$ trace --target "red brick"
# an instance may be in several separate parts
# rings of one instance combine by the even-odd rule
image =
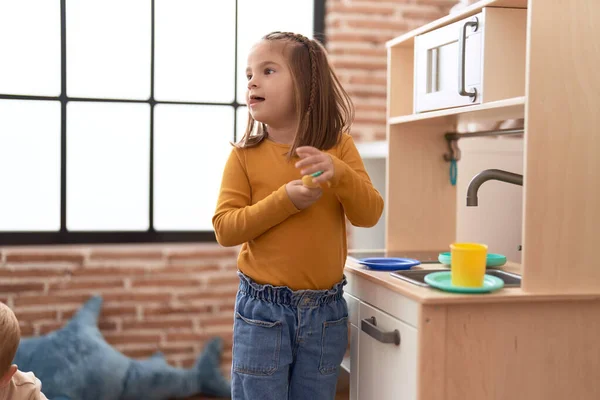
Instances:
[[[358,103],[355,105],[357,113],[358,112],[370,112],[374,111],[379,112],[386,112],[386,108],[385,101],[378,101],[375,103],[368,104],[364,103]]]
[[[402,18],[409,20],[418,21],[422,21],[424,25],[429,22],[433,21],[439,18],[442,13],[438,12],[423,10],[406,10],[402,12]]]
[[[78,264],[83,263],[85,257],[84,254],[76,252],[56,252],[50,251],[46,252],[42,251],[27,251],[23,252],[10,252],[6,254],[6,263],[15,263],[46,262],[68,262]]]
[[[172,297],[170,293],[128,293],[125,292],[121,293],[108,293],[103,295],[105,302],[168,302]]]
[[[5,282],[0,284],[0,292],[17,293],[26,292],[39,291],[43,291],[44,287],[44,283],[17,283]]]
[[[222,290],[206,289],[200,292],[195,293],[179,294],[177,296],[179,300],[186,301],[202,300],[217,299],[227,299],[234,300],[236,296],[237,292],[237,286],[227,290]]]
[[[100,315],[100,319],[108,317],[113,317],[117,316],[121,317],[126,316],[134,316],[138,313],[135,306],[127,306],[123,305],[115,306],[108,306],[103,304]],[[73,309],[62,311],[62,319],[65,320],[71,319],[78,310],[78,308],[73,308]]]
[[[175,332],[173,333],[167,333],[166,337],[166,341],[169,342],[179,343],[182,342],[201,342],[206,338],[199,333],[189,333]]]
[[[227,270],[225,271],[233,270],[237,271],[238,267],[237,264],[233,263],[227,263],[229,264],[225,264],[224,268],[223,266],[224,271]]]
[[[331,30],[331,28],[337,28],[341,26],[341,22],[340,19],[329,19],[331,20],[327,22],[327,26],[329,30],[330,32]]]
[[[179,332],[167,333],[166,337],[166,341],[170,343],[183,343],[181,342],[201,344],[202,348],[206,342],[216,337],[221,337],[223,340],[225,348],[230,347],[232,343],[233,330],[231,329],[230,331],[226,331],[211,333],[183,333]]]
[[[386,68],[386,64],[385,59],[379,62],[375,61],[369,61],[369,62],[353,60],[343,59],[339,59],[332,62],[333,66],[337,69],[367,70],[368,71],[377,71]]]
[[[29,296],[17,296],[14,300],[15,309],[16,308],[24,306],[43,305],[57,305],[76,304],[80,305],[90,299],[90,294],[71,294],[69,295],[57,295]]]
[[[375,33],[359,32],[346,32],[344,33],[333,33],[328,35],[327,39],[332,41],[341,42],[359,42],[364,43],[368,42],[375,45],[382,45],[386,42],[392,38],[392,35],[383,35]]]
[[[181,315],[194,315],[194,316],[206,313],[210,313],[212,310],[212,306],[208,305],[180,305],[176,306],[172,305],[163,305],[165,306],[153,307],[144,307],[143,312],[145,317],[149,316],[172,315],[170,316]]]
[[[207,277],[206,279],[208,284],[211,285],[237,284],[239,284],[239,277],[235,274],[231,272],[229,272],[223,275],[212,275]]]
[[[341,4],[335,4],[327,5],[326,12],[330,15],[330,13],[356,14],[365,15],[363,14],[378,15],[382,15],[387,16],[396,12],[395,7],[391,6],[373,5],[358,6],[351,3],[347,5]]]
[[[424,5],[431,5],[440,7],[440,14],[436,19],[441,17],[444,15],[443,10],[450,9],[450,8],[458,3],[458,0],[418,0],[419,4]]]
[[[58,268],[44,268],[40,267],[32,268],[22,269],[18,267],[14,269],[4,269],[0,268],[0,278],[9,277],[19,278],[23,277],[32,278],[39,278],[41,279],[50,277],[65,276],[69,276],[72,270],[66,267]]]
[[[168,357],[167,360],[171,365],[180,365],[182,369],[183,368],[187,369],[191,368],[195,365],[196,357],[192,356],[181,358],[183,357]]]
[[[135,306],[119,305],[121,306],[102,306],[101,317],[126,316],[134,316],[137,314],[137,310]]]
[[[386,93],[381,93],[373,92],[362,89],[354,88],[351,87],[347,89],[347,91],[350,96],[359,96],[365,98],[386,98]]]
[[[365,76],[355,75],[350,77],[350,83],[355,84],[367,84],[377,86],[385,87],[387,83],[387,79],[384,77]],[[385,105],[381,106],[375,106],[377,111],[386,111]],[[369,107],[362,105],[364,106],[360,106],[361,109],[366,109]],[[359,109],[359,105],[355,108]]]
[[[355,123],[372,124],[378,124],[385,123],[386,119],[384,116],[383,116],[379,118],[371,117],[357,116],[354,121]]]
[[[329,52],[332,56],[349,55],[355,56],[378,57],[382,57],[387,59],[387,54],[386,50],[383,46],[379,46],[374,48],[368,48],[342,47],[337,47],[333,49]],[[352,79],[352,76],[349,78]]]
[[[153,276],[163,275],[170,274],[194,274],[219,271],[220,270],[219,266],[212,264],[203,265],[193,264],[187,265],[181,264],[179,265],[171,265],[165,268],[155,269],[151,270],[150,273]]]
[[[136,359],[146,359],[148,358],[158,351],[157,347],[155,346],[149,348],[131,349],[120,349],[120,352],[129,357]]]
[[[75,290],[80,289],[100,289],[123,288],[125,283],[120,279],[115,279],[107,280],[103,279],[101,280],[87,281],[73,280],[58,282],[51,283],[49,286],[49,290],[52,291]]]
[[[34,336],[35,332],[34,327],[31,325],[28,325],[24,326],[20,326],[21,336],[21,338]]]
[[[219,337],[223,340],[223,344],[224,348],[228,348],[231,347],[233,340],[233,329],[229,330],[231,331],[226,331],[210,333],[205,333],[201,334],[200,338],[202,342],[206,342],[214,338],[215,337]]]
[[[404,4],[402,3],[408,4],[417,2],[421,2],[423,0],[363,0],[363,3],[374,3],[372,2],[379,3],[392,3],[395,5],[400,4]],[[459,1],[457,0],[444,0],[447,1]],[[350,0],[353,1],[357,1],[355,0]],[[438,0],[441,1],[445,1],[443,0]],[[328,2],[330,1],[332,0],[328,0]]]
[[[39,333],[41,336],[59,329],[63,327],[65,323],[63,322],[52,322],[48,323],[43,323],[39,324]]]
[[[128,265],[127,266],[93,267],[88,266],[84,268],[73,271],[73,276],[98,276],[102,277],[107,276],[134,276],[143,275],[148,273],[147,268],[142,266],[137,266],[133,267]]]
[[[389,21],[365,19],[349,20],[345,23],[351,28],[361,28],[381,30],[390,30],[394,31],[398,35],[402,34],[408,31],[408,27],[406,23],[395,18]]]
[[[47,311],[33,311],[15,310],[15,315],[19,321],[25,321],[48,320],[53,320],[57,319],[57,315],[58,315],[57,311],[45,310]]]
[[[164,353],[167,354],[182,354],[193,353],[195,350],[194,346],[177,344],[175,343],[168,343],[166,344],[160,345],[159,350]]]
[[[232,352],[230,351],[228,352],[224,352],[221,357],[221,363],[227,363],[227,364],[231,363],[232,359]]]
[[[93,250],[90,256],[90,261],[107,260],[149,260],[156,261],[161,260],[164,256],[163,250],[140,250],[126,249],[120,250],[114,249],[116,250]]]
[[[160,340],[160,334],[150,334],[146,335],[138,334],[132,334],[120,332],[116,333],[105,334],[104,336],[107,342],[113,345],[124,344],[150,343],[158,343]]]
[[[181,279],[167,278],[154,278],[156,279],[133,280],[131,284],[133,288],[142,287],[144,288],[149,287],[159,288],[172,287],[198,287],[201,285],[201,281],[194,279],[187,279],[179,278]]]
[[[173,251],[168,254],[167,258],[170,263],[174,263],[179,261],[202,260],[212,258],[228,258],[237,257],[238,251],[230,249],[220,249],[199,249],[183,251]]]
[[[192,330],[193,324],[191,319],[173,320],[169,320],[145,321],[131,321],[123,322],[122,327],[123,330],[148,330],[152,329],[154,330],[159,329],[166,330],[175,328],[179,329],[183,328]]]
[[[117,323],[114,321],[106,321],[100,320],[98,324],[98,328],[102,331],[105,332],[109,331],[113,331],[117,330]]]
[[[374,140],[379,141],[386,140],[387,138],[387,134],[384,132],[376,132],[374,136]]]
[[[212,317],[202,318],[201,320],[202,327],[228,326],[233,326],[234,320],[233,314],[229,315],[216,317]]]
[[[218,312],[231,312],[233,313],[235,309],[235,304],[222,304],[218,306]]]

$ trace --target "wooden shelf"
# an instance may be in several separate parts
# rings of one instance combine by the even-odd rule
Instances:
[[[466,18],[479,12],[485,7],[497,7],[520,8],[527,8],[528,0],[482,0],[463,9],[456,13],[450,14],[403,35],[386,42],[386,47],[389,48],[399,46],[399,47],[412,46],[414,41],[414,37],[460,20]]]
[[[388,124],[393,125],[403,124],[420,121],[429,121],[440,118],[452,116],[458,117],[462,120],[488,120],[497,116],[498,120],[502,119],[523,118],[524,113],[525,97],[517,97],[483,104],[439,110],[430,112],[388,118]]]

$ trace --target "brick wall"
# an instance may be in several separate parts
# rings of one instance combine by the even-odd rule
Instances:
[[[137,358],[145,358],[160,349],[172,365],[190,367],[207,339],[213,336],[222,336],[226,342],[222,369],[229,374],[231,358],[231,334],[235,293],[237,286],[236,263],[237,249],[224,249],[212,244],[200,245],[173,245],[58,247],[22,247],[0,248],[0,300],[8,304],[16,312],[24,336],[44,334],[62,326],[91,294],[100,293],[105,300],[99,326],[108,342],[127,355]]]
[[[356,108],[355,122],[352,128],[352,134],[359,141],[384,140],[386,135],[385,121],[386,103],[386,71],[387,55],[385,43],[389,40],[448,14],[450,8],[456,4],[456,0],[326,0],[326,24],[327,46],[330,58],[344,86],[354,101]]]
[[[224,373],[230,374],[232,314],[237,283],[235,259],[238,250],[209,245],[72,246],[0,248],[0,299],[15,310],[25,336],[43,334],[62,326],[91,294],[100,293],[105,299],[100,327],[107,340],[130,357],[145,358],[157,350],[163,351],[172,365],[189,367],[208,338],[217,335],[225,338]],[[331,59],[343,83],[355,102],[357,111],[353,134],[360,140],[379,140],[385,138],[386,41],[446,14],[456,0],[327,0],[326,28]]]

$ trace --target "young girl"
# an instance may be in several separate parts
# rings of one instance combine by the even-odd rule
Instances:
[[[246,73],[249,120],[244,137],[234,147],[224,169],[221,188],[213,223],[218,242],[224,246],[242,245],[238,260],[240,284],[236,300],[233,338],[232,399],[271,399],[334,400],[338,370],[348,345],[347,304],[342,296],[345,279],[343,273],[347,252],[345,217],[355,226],[370,227],[377,223],[383,210],[383,199],[372,184],[348,130],[353,116],[353,106],[328,62],[326,51],[317,41],[289,32],[274,32],[265,36],[250,51]],[[305,185],[300,178],[311,174],[319,175],[310,182]]]

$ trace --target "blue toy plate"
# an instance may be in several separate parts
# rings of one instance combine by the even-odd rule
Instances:
[[[406,258],[378,257],[374,257],[372,258],[364,258],[359,260],[360,264],[374,270],[389,271],[406,270],[411,268],[420,264],[420,261],[414,259]]]

